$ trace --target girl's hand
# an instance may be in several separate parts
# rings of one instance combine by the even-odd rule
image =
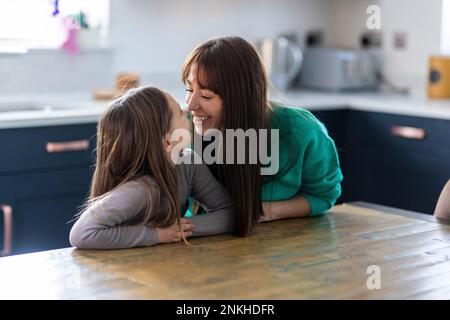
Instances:
[[[159,243],[169,243],[178,242],[182,240],[180,228],[177,222],[166,228],[156,228],[157,233],[159,241]],[[185,236],[188,237],[192,235],[192,230],[194,229],[195,225],[192,224],[189,219],[183,218],[185,219],[181,219],[181,226]]]

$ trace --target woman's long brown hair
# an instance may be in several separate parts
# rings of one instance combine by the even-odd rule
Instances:
[[[196,47],[187,58],[182,69],[182,79],[185,84],[191,71],[195,69],[197,82],[203,87],[207,88],[219,95],[223,103],[223,108],[220,129],[225,138],[225,129],[256,129],[266,129],[268,124],[268,114],[270,107],[267,98],[267,79],[263,65],[259,55],[250,43],[239,37],[224,37],[210,40]],[[234,234],[241,236],[248,236],[262,213],[261,191],[262,185],[262,178],[260,174],[261,164],[258,159],[258,164],[237,164],[236,158],[234,164],[225,164],[217,165],[217,178],[230,192],[234,201],[233,213],[235,221],[235,227]],[[246,158],[248,163],[249,144],[246,144]]]
[[[168,158],[163,145],[163,137],[170,132],[172,115],[166,97],[162,91],[153,87],[139,87],[131,90],[121,97],[115,100],[100,119],[97,130],[97,151],[95,168],[89,197],[86,204],[88,206],[103,197],[114,189],[128,182],[147,175],[153,178],[154,184],[145,178],[136,180],[144,185],[148,191],[146,211],[142,223],[157,227],[167,227],[176,222],[180,223],[180,216],[177,192],[177,178],[175,169]]]

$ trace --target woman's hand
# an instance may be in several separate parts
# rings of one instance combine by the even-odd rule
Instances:
[[[266,222],[274,220],[273,214],[271,208],[272,207],[271,202],[262,202],[263,213],[264,214],[260,216],[258,222]]]
[[[181,231],[177,221],[170,226],[166,228],[156,228],[157,234],[158,235],[159,243],[169,243],[178,242],[182,240]],[[181,227],[184,233],[185,237],[188,237],[192,235],[192,230],[194,229],[195,225],[192,224],[189,219],[183,218],[185,219],[181,219]]]

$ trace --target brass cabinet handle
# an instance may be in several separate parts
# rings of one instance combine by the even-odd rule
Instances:
[[[2,251],[0,253],[0,257],[8,255],[11,251],[12,245],[13,223],[13,214],[12,207],[8,205],[0,205],[0,209],[3,213],[4,225],[4,242]]]
[[[46,145],[46,149],[48,153],[68,152],[71,151],[80,151],[87,150],[89,147],[89,140],[85,139],[83,140],[78,140],[63,142],[47,142]]]
[[[390,131],[392,135],[398,137],[407,139],[418,140],[424,140],[426,136],[426,131],[422,128],[411,127],[405,126],[392,126]]]

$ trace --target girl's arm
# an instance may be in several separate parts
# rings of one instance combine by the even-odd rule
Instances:
[[[217,181],[205,164],[182,164],[188,173],[187,177],[191,180],[190,196],[201,204],[207,213],[196,215],[188,219],[195,225],[192,231],[192,236],[200,236],[213,235],[231,232],[233,229],[233,221],[231,213],[231,207],[232,205],[228,191]]]
[[[144,210],[147,192],[141,183],[134,181],[126,184],[113,191],[102,199],[98,201],[82,213],[80,217],[72,228],[70,234],[70,241],[71,245],[81,249],[117,249],[144,246],[151,246],[163,242],[170,242],[175,241],[175,237],[171,237],[170,233],[175,235],[178,228],[173,228],[159,229],[142,225],[125,225],[128,221],[133,221],[140,212]],[[165,237],[174,239],[161,239]]]

